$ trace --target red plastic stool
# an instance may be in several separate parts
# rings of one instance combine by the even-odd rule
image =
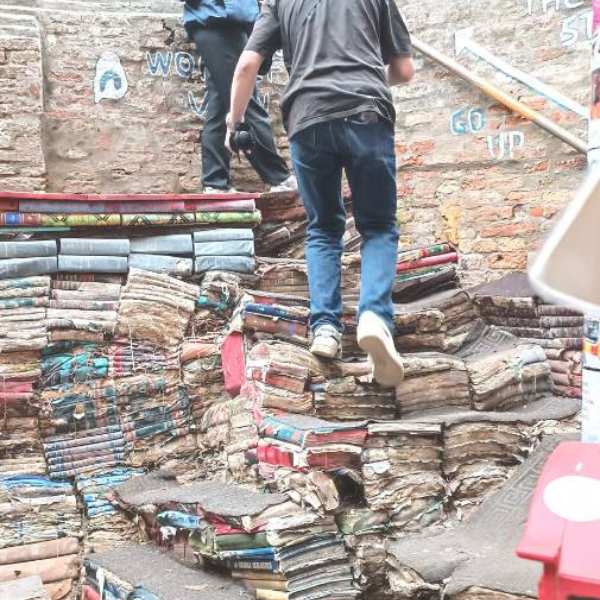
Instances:
[[[518,557],[543,562],[544,571],[539,587],[539,600],[600,599],[600,445],[569,442],[560,445],[550,457],[543,470],[531,503],[529,517],[524,536],[517,550]]]

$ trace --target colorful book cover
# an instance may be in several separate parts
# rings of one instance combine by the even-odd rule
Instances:
[[[259,424],[259,433],[263,436],[297,445],[301,448],[313,446],[320,446],[330,443],[363,445],[367,435],[367,422],[357,422],[341,423],[325,421],[317,418],[300,415],[281,415],[276,417],[271,415],[264,415]]]

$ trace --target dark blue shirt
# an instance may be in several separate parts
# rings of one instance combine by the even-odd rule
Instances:
[[[259,8],[257,0],[198,0],[194,1],[186,1],[183,16],[184,24],[197,24],[204,26],[227,21],[246,25],[253,24],[259,15]]]

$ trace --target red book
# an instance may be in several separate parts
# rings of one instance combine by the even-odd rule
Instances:
[[[403,272],[425,267],[429,267],[438,265],[458,262],[458,254],[455,252],[451,252],[445,254],[426,257],[412,261],[402,262],[397,265],[397,273]]]
[[[245,364],[243,342],[243,337],[241,333],[233,332],[226,337],[223,343],[221,351],[222,364],[224,376],[224,387],[231,397],[236,397],[240,392],[241,388],[245,381]]]

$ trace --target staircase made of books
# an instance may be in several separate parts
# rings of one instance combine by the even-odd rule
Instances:
[[[91,229],[89,218],[67,219],[69,232],[48,232],[55,220],[36,218],[27,229],[0,244],[0,364],[3,418],[0,428],[0,592],[13,600],[142,598],[156,600],[249,598],[280,600],[413,598],[535,596],[536,571],[512,555],[536,473],[557,437],[576,430],[581,381],[582,316],[537,300],[520,273],[469,291],[460,286],[458,251],[447,243],[399,251],[395,288],[395,341],[405,360],[406,380],[396,389],[384,389],[371,380],[369,365],[354,341],[359,282],[358,235],[349,219],[343,260],[344,348],[340,360],[321,361],[308,352],[308,290],[303,248],[305,221],[297,196],[286,194],[227,200],[201,199],[170,201],[171,218],[147,215],[133,226],[124,212],[108,230]],[[139,199],[111,198],[113,215]],[[18,207],[33,209],[40,198],[20,199]],[[186,222],[176,210],[193,210],[193,221]]]

